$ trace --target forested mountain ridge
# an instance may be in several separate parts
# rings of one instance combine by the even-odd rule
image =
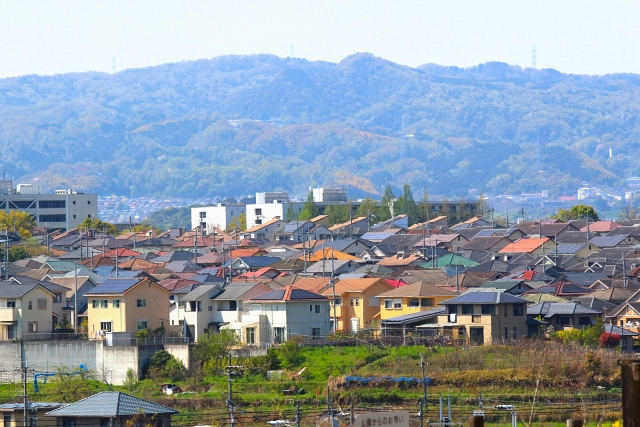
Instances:
[[[337,64],[266,55],[230,56],[123,71],[112,75],[92,72],[47,76],[27,76],[0,80],[0,164],[15,181],[32,182],[49,191],[52,186],[118,194],[197,197],[235,195],[280,188],[299,192],[310,186],[334,183],[352,187],[355,195],[379,193],[388,182],[398,187],[407,182],[432,194],[465,195],[474,188],[496,193],[549,190],[552,194],[573,193],[583,180],[602,186],[621,186],[624,178],[640,174],[640,76],[628,74],[597,76],[566,75],[553,70],[524,69],[502,63],[489,63],[466,69],[429,64],[412,69],[368,54],[354,54]],[[249,119],[231,126],[229,119]]]

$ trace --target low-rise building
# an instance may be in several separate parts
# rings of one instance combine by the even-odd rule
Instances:
[[[40,284],[21,285],[8,282],[0,282],[0,340],[9,340],[21,338],[26,334],[43,333],[51,333],[54,325],[52,310],[53,302],[55,295]]]
[[[456,297],[455,293],[421,281],[418,281],[409,285],[392,289],[378,295],[380,306],[380,319],[385,320],[404,315],[413,314],[418,312],[431,310],[438,307],[444,301]]]

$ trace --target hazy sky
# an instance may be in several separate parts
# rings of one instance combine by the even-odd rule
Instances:
[[[467,66],[493,60],[528,66],[532,63],[532,45],[536,44],[538,68],[552,67],[564,72],[598,74],[614,72],[640,72],[640,1],[569,1],[565,0],[521,1],[516,0],[492,1],[421,0],[353,1],[345,0],[279,1],[104,1],[18,1],[0,0],[0,77],[93,70],[111,72],[113,56],[118,69],[144,67],[164,63],[234,54],[271,53],[280,56],[289,56],[293,43],[295,56],[313,60],[339,61],[350,54],[366,51],[398,63],[414,66],[426,63]]]

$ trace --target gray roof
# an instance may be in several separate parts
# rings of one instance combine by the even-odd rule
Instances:
[[[209,294],[209,299],[213,299],[222,292],[222,287],[215,285],[199,285],[181,298],[180,299],[184,301],[194,301],[200,298],[204,295]]]
[[[62,403],[51,402],[29,402],[29,409],[53,409],[66,405]],[[24,407],[24,403],[6,403],[4,404],[0,404],[0,411],[5,411],[9,410],[18,411],[23,411]]]
[[[527,315],[542,315],[546,318],[549,318],[555,315],[599,315],[603,313],[600,311],[594,310],[573,302],[569,303],[544,302],[536,304],[527,308]]]
[[[241,283],[239,282],[233,282],[225,287],[223,292],[215,297],[216,300],[237,300],[241,298],[245,294],[259,284],[254,282]]]
[[[32,284],[26,285],[16,284],[12,281],[0,281],[0,298],[21,298],[29,292],[38,286],[43,287],[39,284]]]
[[[589,242],[596,246],[600,248],[616,247],[622,242],[630,235],[620,234],[619,235],[599,236],[593,237]]]
[[[119,279],[111,278],[106,280],[94,288],[89,291],[85,293],[85,295],[98,294],[121,294],[127,291],[134,286],[144,279],[139,278],[135,278]]]
[[[526,304],[530,302],[526,299],[500,292],[492,291],[487,292],[472,292],[463,294],[457,297],[440,302],[442,305],[465,304],[485,304],[516,303],[521,303]]]
[[[571,255],[575,254],[583,248],[587,243],[570,243],[568,244],[560,244],[549,253],[549,255],[559,255],[557,254],[564,255],[571,254]]]
[[[120,392],[106,391],[91,396],[74,403],[49,412],[45,415],[56,417],[128,417],[140,414],[176,414],[177,410]]]
[[[382,324],[404,324],[416,322],[434,317],[445,313],[445,308],[436,308],[429,310],[421,311],[416,313],[408,314],[403,315],[392,318],[386,319],[381,321]]]

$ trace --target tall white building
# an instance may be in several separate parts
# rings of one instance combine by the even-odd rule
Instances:
[[[314,202],[320,203],[335,202],[347,202],[348,200],[347,189],[335,188],[313,188],[312,192]]]
[[[206,233],[209,234],[213,232],[214,228],[225,229],[233,219],[246,212],[246,205],[229,205],[222,203],[218,203],[216,206],[200,207],[191,208],[191,225],[192,229],[202,225]]]
[[[21,211],[31,214],[39,227],[46,227],[52,231],[57,230],[66,231],[74,228],[87,218],[96,217],[98,212],[98,201],[97,194],[78,193],[70,189],[66,190],[56,190],[54,194],[40,193],[39,188],[30,184],[18,184],[14,190],[11,180],[0,181],[0,209],[8,213],[12,211]]]
[[[287,214],[290,207],[293,211],[293,220],[304,208],[305,203],[301,202],[289,202],[283,203],[277,200],[272,203],[250,204],[246,206],[247,218],[247,228],[251,228],[255,225],[260,224],[278,217],[283,220],[287,220]]]

